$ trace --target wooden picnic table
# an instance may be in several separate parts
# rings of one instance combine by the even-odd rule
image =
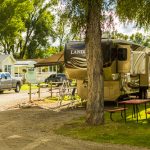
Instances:
[[[132,100],[128,100],[119,102],[119,104],[123,104],[125,106],[123,107],[126,108],[126,105],[132,105],[133,107],[132,118],[134,115],[134,118],[136,113],[137,123],[138,121],[138,116],[140,115],[139,111],[139,107],[137,107],[141,104],[144,104],[145,108],[145,112],[146,118],[147,120],[147,105],[146,104],[150,102],[150,100],[148,99],[130,99]],[[125,109],[124,110],[124,117],[125,115],[124,119],[125,117],[125,123],[126,121],[126,109]]]

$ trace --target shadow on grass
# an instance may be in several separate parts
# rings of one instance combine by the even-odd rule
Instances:
[[[108,112],[105,112],[105,123],[104,125],[94,126],[90,126],[85,123],[85,119],[84,117],[73,120],[70,122],[62,126],[62,127],[55,131],[58,134],[69,136],[75,138],[84,140],[88,140],[100,143],[108,143],[121,144],[125,144],[135,146],[145,147],[150,148],[150,144],[149,140],[150,136],[150,115],[146,116],[149,118],[146,121],[145,116],[145,111],[143,106],[139,107],[140,112],[139,121],[137,124],[136,118],[132,118],[132,107],[130,107],[127,111],[127,122],[125,123],[124,119],[121,118],[120,113],[121,112],[115,113],[113,115],[113,119],[116,121],[111,121]]]

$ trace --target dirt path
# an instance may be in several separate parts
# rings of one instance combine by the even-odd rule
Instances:
[[[72,110],[68,111],[56,112],[51,111],[37,108],[31,108],[29,109],[22,109],[7,111],[0,112],[0,150],[122,150],[147,150],[143,148],[116,145],[108,144],[100,144],[92,142],[73,139],[55,134],[53,130],[59,127],[66,122],[74,118],[85,115],[83,110]]]

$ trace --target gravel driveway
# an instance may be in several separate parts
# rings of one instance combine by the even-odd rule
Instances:
[[[29,91],[20,91],[20,93],[16,93],[12,90],[10,91],[6,91],[2,94],[0,94],[0,110],[4,110],[10,107],[20,103],[27,102],[29,101]],[[51,96],[50,95],[50,93],[48,88],[41,88],[41,99],[45,97]],[[32,100],[38,99],[38,97],[37,90],[35,90],[31,91],[35,94],[32,94]]]

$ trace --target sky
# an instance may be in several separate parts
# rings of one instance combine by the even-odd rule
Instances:
[[[132,23],[125,25],[122,23],[118,23],[118,25],[116,25],[116,28],[119,33],[124,33],[122,34],[130,35],[134,34],[138,32],[143,33],[145,36],[146,32],[144,32],[144,29],[140,29],[135,27],[134,24],[130,24]]]
[[[145,36],[149,35],[150,32],[146,32],[142,27],[141,29],[136,27],[135,24],[136,23],[131,22],[133,23],[130,23],[126,24],[128,23],[125,24],[120,22],[118,18],[119,17],[115,17],[114,19],[115,29],[120,33],[121,33],[125,34],[129,36],[138,32],[143,34]]]

